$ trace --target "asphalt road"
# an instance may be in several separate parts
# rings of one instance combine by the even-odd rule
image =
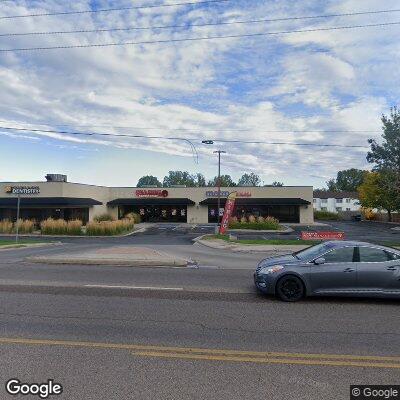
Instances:
[[[280,399],[348,399],[350,384],[398,384],[400,368],[399,302],[389,300],[318,298],[290,304],[257,294],[254,290],[251,274],[259,255],[221,253],[197,246],[192,246],[191,238],[199,235],[196,230],[162,226],[142,234],[124,238],[90,239],[65,239],[62,245],[0,252],[0,372],[3,381],[15,377],[24,382],[44,382],[51,377],[63,385],[64,393],[55,399]],[[27,255],[77,251],[81,249],[127,244],[145,245],[195,254],[204,261],[198,269],[144,268],[29,264],[25,259]],[[0,399],[12,398],[0,382]]]
[[[347,399],[350,384],[398,384],[400,362],[376,360],[376,356],[398,356],[400,345],[398,303],[388,301],[324,299],[309,300],[295,304],[288,304],[251,294],[234,295],[183,293],[179,292],[102,289],[92,289],[76,293],[53,289],[48,292],[0,287],[0,373],[3,380],[16,377],[25,382],[40,382],[53,378],[64,386],[63,399],[321,399]],[[4,386],[0,384],[0,399],[8,399]],[[245,352],[240,354],[226,352],[234,350]],[[358,356],[368,356],[373,358],[364,360]],[[259,352],[271,352],[267,356]]]

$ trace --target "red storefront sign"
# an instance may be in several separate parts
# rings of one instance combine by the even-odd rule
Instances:
[[[232,214],[234,208],[236,196],[236,192],[231,192],[227,198],[225,206],[224,212],[219,231],[220,234],[225,234],[228,228],[229,222],[229,220]]]
[[[315,232],[308,232],[302,231],[301,234],[301,240],[343,240],[345,237],[344,232],[325,231]]]
[[[136,197],[168,197],[168,192],[167,190],[157,189],[139,189],[135,191]]]

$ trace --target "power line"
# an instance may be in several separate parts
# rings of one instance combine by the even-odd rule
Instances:
[[[95,124],[79,125],[73,124],[74,127],[83,128],[105,128],[120,129],[143,130],[173,131],[182,131],[195,133],[214,132],[245,132],[270,133],[382,133],[378,130],[312,130],[314,129],[306,130],[267,130],[256,127],[242,128],[233,128],[229,129],[219,128],[205,129],[201,128],[193,129],[195,128],[178,128],[158,127],[154,127],[124,126],[117,126],[109,124]],[[37,125],[41,125],[61,127],[68,127],[71,125],[65,124],[35,124]],[[0,120],[0,122],[10,122],[7,120]]]
[[[222,21],[211,23],[188,24],[184,25],[164,25],[158,26],[136,27],[115,28],[93,29],[84,29],[64,31],[45,31],[37,32],[15,33],[8,33],[0,34],[0,37],[22,36],[39,35],[51,35],[55,34],[59,35],[64,34],[87,33],[117,32],[120,31],[143,30],[162,29],[185,28],[199,27],[218,26],[260,23],[281,22],[285,21],[302,20],[317,19],[337,17],[354,16],[388,13],[400,12],[400,9],[393,9],[391,10],[383,10],[347,13],[310,16],[292,17],[269,19],[258,19],[234,21]]]
[[[252,144],[256,144],[279,145],[288,145],[301,146],[324,147],[328,147],[349,148],[368,148],[368,146],[354,145],[327,144],[305,143],[282,142],[276,142],[254,141],[238,140],[222,139],[204,139],[219,143],[231,143]]]
[[[41,133],[51,133],[72,135],[93,136],[118,137],[152,139],[175,140],[180,140],[185,141],[193,145],[192,142],[204,140],[201,138],[195,138],[191,137],[189,138],[175,137],[153,136],[122,134],[106,133],[88,132],[75,132],[58,130],[21,128],[0,126],[0,129],[12,131],[36,132]],[[260,144],[269,145],[284,145],[299,146],[322,147],[352,148],[368,148],[368,146],[352,145],[329,144],[305,143],[281,142],[252,141],[229,139],[219,139],[209,138],[205,140],[222,143]]]
[[[382,23],[362,25],[343,26],[324,28],[317,28],[301,30],[296,30],[258,33],[230,35],[189,38],[156,40],[127,42],[120,42],[97,44],[69,45],[63,45],[44,47],[18,48],[6,49],[0,49],[0,52],[35,51],[80,48],[97,48],[115,46],[140,45],[153,44],[161,44],[172,43],[189,42],[206,40],[227,39],[259,37],[273,35],[314,32],[321,31],[325,31],[344,30],[360,28],[389,26],[400,25],[400,22],[391,22],[389,23]]]
[[[176,3],[155,5],[122,7],[114,8],[97,9],[76,11],[53,12],[30,14],[4,16],[0,17],[0,19],[12,19],[16,18],[39,17],[47,16],[68,15],[87,14],[118,11],[138,10],[142,9],[146,9],[159,8],[180,6],[189,5],[197,5],[227,2],[231,0],[204,0],[202,1],[197,1]]]

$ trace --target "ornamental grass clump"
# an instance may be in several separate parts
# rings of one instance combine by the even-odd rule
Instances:
[[[83,225],[81,220],[72,220],[67,222],[67,234],[70,235],[81,235],[82,233],[82,225]]]
[[[122,234],[133,230],[134,226],[134,220],[126,218],[125,219],[114,221],[107,221],[95,222],[97,221],[89,222],[86,226],[86,234],[90,236],[110,236]]]
[[[51,218],[49,218],[43,221],[42,221],[40,225],[42,235],[63,235],[67,234],[67,221],[60,219],[55,220]]]
[[[137,224],[141,222],[141,216],[137,213],[132,212],[125,215],[126,220],[127,219],[130,219],[134,221],[135,224]]]
[[[256,219],[257,218],[253,215],[250,215],[248,218],[248,222],[251,223],[257,222]]]
[[[21,220],[20,218],[18,225],[18,229],[19,233],[24,234],[29,234],[34,232],[35,228],[35,222],[31,220]],[[14,227],[14,231],[16,231],[16,226],[17,224],[15,222]]]
[[[11,221],[7,220],[1,220],[0,223],[0,233],[12,233],[13,227],[13,225]]]
[[[103,214],[101,214],[94,217],[94,221],[97,222],[110,221],[114,221],[115,219],[112,215],[105,213]]]

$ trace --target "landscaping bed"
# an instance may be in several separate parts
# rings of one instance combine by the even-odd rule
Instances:
[[[229,229],[234,230],[246,230],[267,231],[273,231],[284,230],[286,227],[281,226],[276,218],[272,217],[256,217],[251,215],[248,217],[243,217],[239,219],[233,216],[229,221]]]
[[[84,226],[81,220],[75,220],[67,221],[60,219],[55,220],[50,218],[40,223],[39,228],[34,221],[26,220],[20,220],[18,226],[18,231],[20,235],[57,236],[113,236],[127,234],[133,232],[135,224],[135,218],[126,218],[119,220],[108,219],[101,215],[102,218],[89,222]],[[15,234],[17,230],[17,223],[13,223],[7,220],[0,221],[0,234]]]
[[[220,239],[233,244],[237,244],[260,245],[302,245],[300,246],[308,245],[310,246],[321,243],[321,241],[288,239],[241,239],[237,240],[231,239],[230,240],[229,235],[222,235],[216,234],[218,235],[206,235],[202,237],[202,240],[216,240]]]

